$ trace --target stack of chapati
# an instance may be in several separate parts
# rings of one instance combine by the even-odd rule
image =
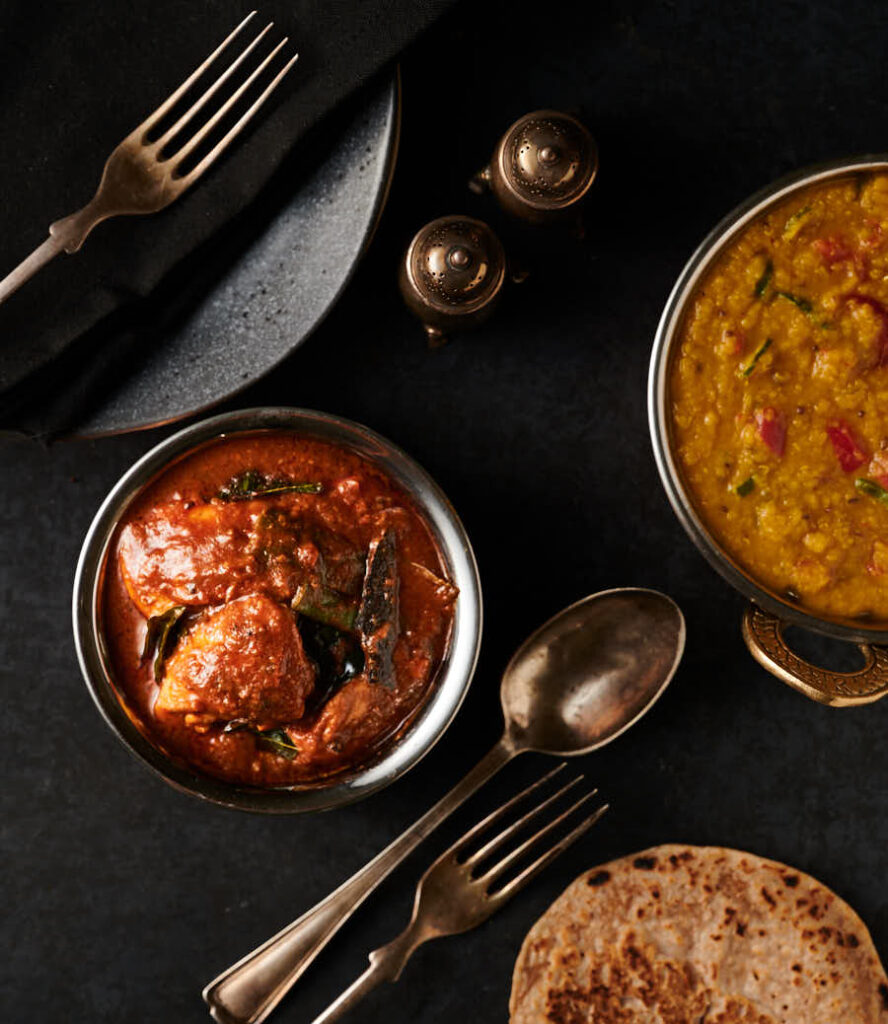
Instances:
[[[888,980],[865,925],[851,907],[815,879],[779,863],[729,849],[667,845],[615,861],[584,874],[573,883],[532,928],[523,945],[515,967],[510,1006],[512,1024],[770,1024],[888,1024]]]

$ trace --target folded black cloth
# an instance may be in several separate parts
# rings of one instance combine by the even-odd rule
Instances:
[[[60,255],[0,307],[0,428],[52,431],[65,428],[106,365],[121,369],[115,339],[134,309],[254,200],[291,150],[322,118],[387,65],[455,0],[267,0],[243,36],[249,40],[269,19],[276,21],[269,38],[288,36],[301,57],[235,147],[194,188],[161,213],[145,217],[114,219],[98,227],[76,256]],[[86,204],[98,183],[103,163],[113,147],[188,76],[250,10],[233,0],[153,0],[149,5],[111,0],[54,0],[36,5],[32,0],[7,0],[0,7],[0,278],[46,238],[49,224]],[[303,158],[310,167],[313,148],[308,144]]]

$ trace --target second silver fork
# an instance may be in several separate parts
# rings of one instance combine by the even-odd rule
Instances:
[[[481,870],[492,855],[581,781],[583,776],[578,776],[532,808],[516,821],[466,856],[473,843],[514,807],[565,767],[563,763],[502,805],[463,835],[431,865],[418,883],[411,921],[403,932],[391,942],[370,954],[370,966],[312,1024],[327,1024],[339,1018],[382,981],[397,982],[410,956],[419,946],[435,938],[461,933],[479,925],[504,905],[534,877],[598,821],[608,807],[602,804],[551,845],[545,841],[598,792],[594,789],[578,799],[495,863]],[[541,853],[515,875],[509,874],[539,848]]]

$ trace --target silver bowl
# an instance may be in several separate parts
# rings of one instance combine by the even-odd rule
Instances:
[[[859,173],[888,172],[888,154],[840,160],[800,170],[763,188],[731,212],[707,235],[683,269],[668,299],[655,336],[649,372],[648,401],[649,423],[656,462],[666,494],[682,526],[710,564],[734,587],[752,602],[743,616],[742,633],[751,653],[769,672],[814,700],[834,706],[867,703],[888,695],[888,650],[878,645],[888,643],[888,625],[878,627],[859,620],[814,616],[785,596],[769,590],[751,576],[715,540],[698,515],[673,455],[668,402],[669,372],[685,315],[700,281],[734,238],[764,211],[810,185]],[[859,645],[865,660],[861,670],[849,673],[831,672],[809,663],[793,652],[784,639],[786,625],[798,626]]]
[[[73,621],[76,648],[83,676],[101,715],[123,744],[143,763],[176,788],[224,806],[259,812],[293,813],[332,808],[358,800],[390,784],[416,764],[438,741],[456,714],[470,686],[481,642],[482,604],[478,571],[469,539],[451,504],[433,480],[403,451],[366,427],[322,412],[284,408],[258,408],[223,414],[191,425],[156,446],[133,465],[110,492],[92,522],[81,551],[74,584]],[[360,768],[308,786],[262,789],[238,785],[201,774],[165,754],[147,738],[129,715],[115,686],[100,619],[100,599],[109,544],[120,520],[135,497],[165,469],[198,448],[234,434],[282,430],[348,447],[369,459],[404,488],[424,514],[452,580],[460,590],[449,646],[432,688],[407,729]]]

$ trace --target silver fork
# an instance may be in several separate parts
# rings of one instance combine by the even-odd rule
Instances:
[[[222,137],[192,168],[183,172],[183,165],[268,67],[288,40],[283,38],[218,109],[169,157],[163,152],[183,131],[250,54],[273,26],[269,23],[177,120],[156,139],[151,134],[188,90],[257,14],[253,10],[202,64],[152,113],[114,149],[106,162],[98,189],[88,204],[75,213],[53,223],[49,229],[50,237],[0,282],[0,303],[7,298],[63,249],[68,254],[78,251],[93,228],[102,221],[116,215],[148,214],[159,211],[171,203],[198,180],[243,129],[298,58],[298,53],[289,59],[247,109]]]
[[[542,845],[548,836],[596,794],[597,790],[586,793],[494,864],[479,873],[479,869],[489,857],[582,780],[582,774],[563,786],[468,856],[464,855],[473,842],[521,801],[565,767],[561,765],[508,801],[468,831],[434,862],[418,883],[412,916],[407,928],[394,940],[370,954],[370,966],[312,1024],[329,1024],[341,1016],[382,981],[397,982],[411,954],[421,945],[434,938],[461,933],[478,926],[506,903],[534,877],[598,821],[607,809],[607,804],[602,805],[503,884],[499,885],[527,855]]]

